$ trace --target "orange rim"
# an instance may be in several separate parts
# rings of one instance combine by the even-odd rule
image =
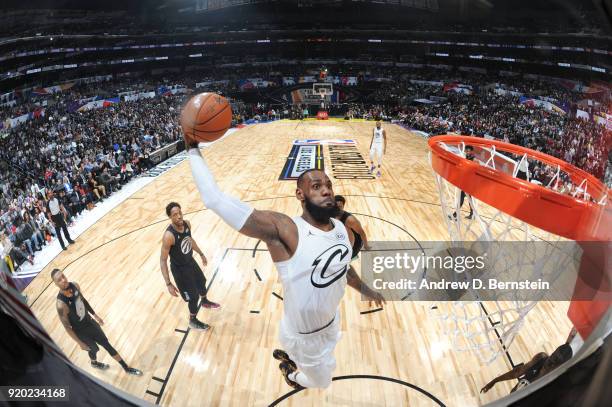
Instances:
[[[606,186],[592,175],[564,161],[546,154],[523,147],[495,140],[455,135],[444,135],[430,138],[428,142],[431,150],[431,164],[435,172],[455,186],[481,201],[531,225],[566,238],[576,240],[612,240],[612,202]],[[530,158],[558,168],[569,176],[576,186],[586,181],[587,191],[597,202],[559,193],[551,189],[513,177],[501,171],[486,167],[446,150],[441,143],[454,145],[461,144],[482,147],[495,147],[496,151],[507,152],[522,156],[526,154]]]

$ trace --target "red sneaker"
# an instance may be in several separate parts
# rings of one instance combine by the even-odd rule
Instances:
[[[217,309],[221,307],[221,305],[217,303],[210,301],[206,299],[201,302],[201,306],[204,308],[211,309]]]

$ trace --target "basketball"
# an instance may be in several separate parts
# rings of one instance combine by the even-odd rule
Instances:
[[[213,93],[200,93],[190,99],[182,109],[180,121],[183,132],[187,137],[200,142],[210,142],[216,140],[222,136],[227,130],[231,126],[232,114],[231,106],[226,98],[220,95]]]

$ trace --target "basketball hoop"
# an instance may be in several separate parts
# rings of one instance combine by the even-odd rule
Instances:
[[[528,278],[538,278],[544,270],[563,271],[580,253],[579,247],[575,252],[559,254],[555,243],[577,241],[612,241],[612,199],[606,186],[593,176],[557,158],[526,148],[494,140],[453,135],[431,137],[429,141],[431,163],[439,193],[443,218],[450,234],[450,240],[468,250],[478,249],[489,254],[489,260],[503,262],[504,269]],[[447,312],[441,310],[441,316],[457,350],[473,350],[487,363],[492,361],[509,347],[522,325],[527,314],[540,299],[526,301],[510,291],[499,296],[504,300],[487,302],[488,311],[481,301],[453,302]],[[550,242],[550,251],[536,255],[525,253],[511,265],[499,241]],[[599,320],[591,315],[587,326],[575,310],[592,301],[572,301],[568,314],[583,338],[589,335]],[[471,219],[462,217],[460,207],[462,192],[473,213]],[[605,295],[603,302],[595,304],[606,309],[609,305],[609,295]],[[529,179],[535,171],[546,175],[539,180]],[[472,292],[473,298],[479,298],[478,294]],[[522,171],[522,179],[516,177]],[[574,296],[578,290],[577,280]]]
[[[313,95],[314,94],[318,94],[320,97],[322,102],[324,100],[326,96],[331,96],[333,93],[333,83],[323,82],[321,83],[313,83],[312,88]]]

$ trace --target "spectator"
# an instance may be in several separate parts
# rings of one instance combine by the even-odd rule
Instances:
[[[39,248],[42,248],[42,246],[46,245],[46,241],[41,230],[35,220],[31,217],[30,213],[26,211],[23,216],[23,223],[29,225],[32,231],[32,243],[36,242]]]

